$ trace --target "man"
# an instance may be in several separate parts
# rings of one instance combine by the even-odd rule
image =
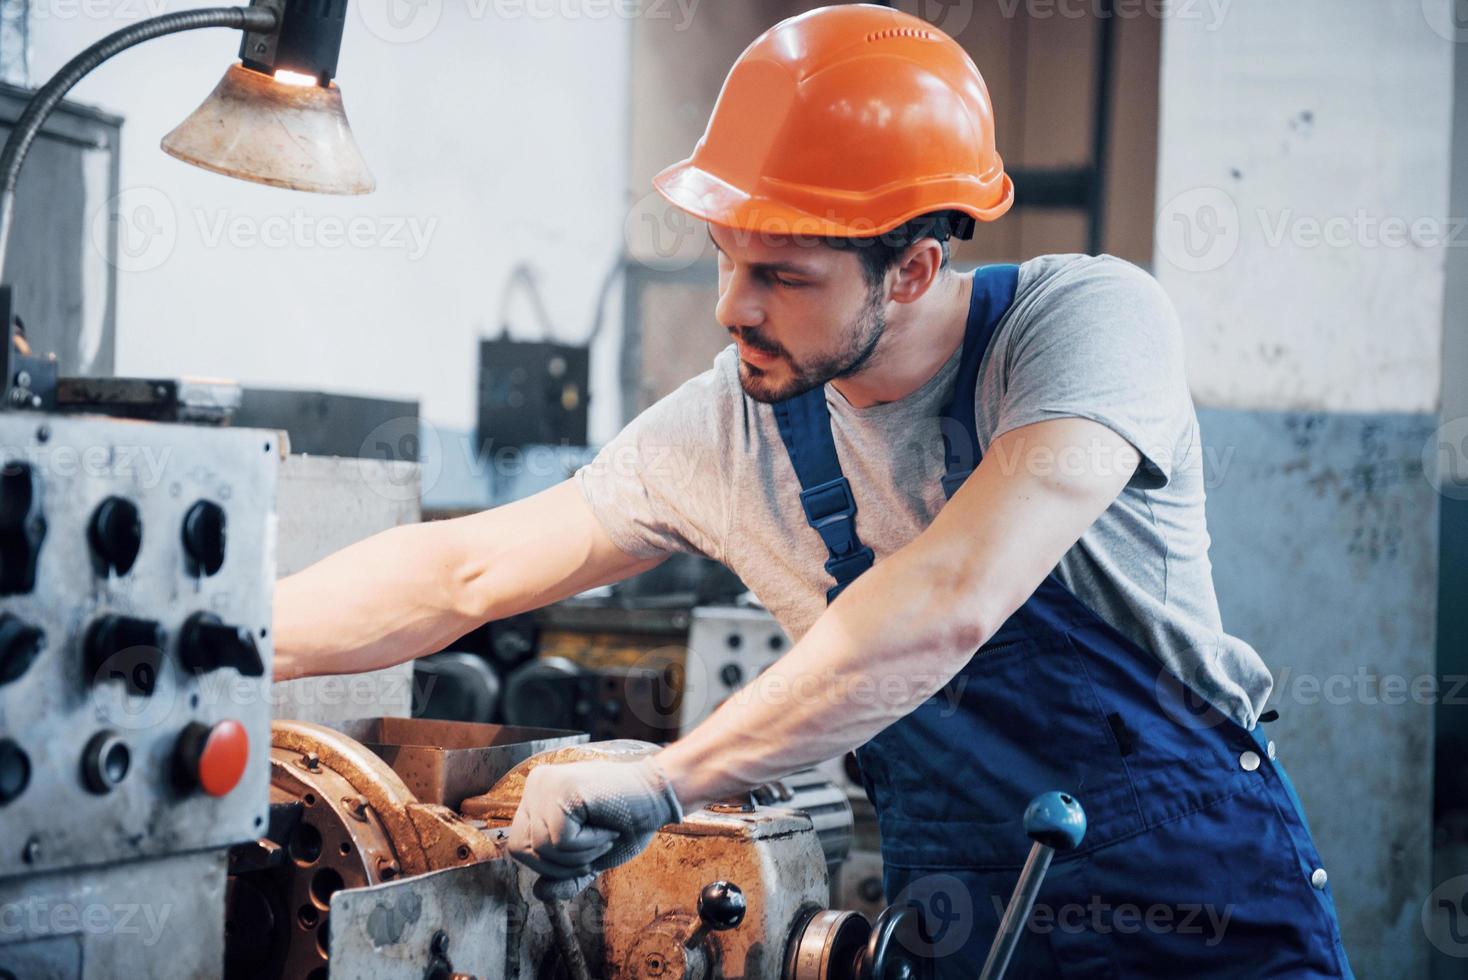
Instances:
[[[525,501],[456,521],[397,529],[355,546],[282,583],[277,600],[277,669],[281,677],[375,668],[434,650],[473,627],[651,568],[674,551],[702,552],[733,568],[799,642],[686,737],[643,760],[543,766],[531,774],[510,836],[514,855],[541,874],[541,895],[572,895],[599,871],[635,856],[658,828],[689,809],[854,749],[880,818],[888,899],[923,907],[940,976],[975,976],[1027,849],[1020,816],[1030,796],[1057,788],[1077,795],[1090,820],[1081,848],[1053,865],[1015,960],[1015,976],[1349,976],[1327,881],[1294,794],[1257,724],[1272,681],[1256,652],[1222,630],[1211,582],[1197,423],[1185,382],[1176,313],[1154,280],[1112,256],[1050,256],[961,276],[949,268],[948,241],[1007,211],[1014,192],[994,147],[992,111],[980,73],[957,44],[926,23],[886,8],[855,5],[820,9],[776,25],[738,59],[695,154],[656,179],[668,200],[705,221],[719,260],[718,320],[735,340],[711,368],[642,414],[571,481]]]

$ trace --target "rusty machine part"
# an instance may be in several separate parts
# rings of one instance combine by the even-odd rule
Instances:
[[[585,925],[577,935],[592,976],[620,980],[717,980],[734,977],[743,980],[879,980],[929,977],[914,939],[915,913],[887,910],[873,927],[860,913],[827,911],[826,856],[812,816],[799,810],[739,799],[688,813],[682,822],[662,828],[645,851],[630,862],[602,873],[578,899],[572,915]],[[635,759],[657,750],[652,744],[623,740],[566,747],[537,755],[512,769],[485,795],[464,800],[462,814],[493,829],[507,827],[516,810],[529,771],[539,765],[598,759]],[[522,909],[511,920],[521,930],[510,945],[520,950],[519,977],[560,978],[569,976],[551,915],[531,899],[532,874],[519,868]],[[793,786],[764,788],[758,798],[797,800],[802,782]]]
[[[799,920],[787,946],[783,980],[931,980],[935,973],[932,959],[927,955],[930,945],[922,936],[920,912],[914,908],[898,908],[894,906],[884,910],[872,924],[859,912],[844,910],[810,910]]]
[[[332,729],[304,722],[277,721],[272,726],[270,823],[267,837],[232,852],[228,899],[226,976],[235,977],[325,978],[329,959],[329,916],[331,896],[339,890],[381,883],[402,875],[410,875],[502,857],[497,844],[445,806],[420,802],[388,764],[354,740]]]

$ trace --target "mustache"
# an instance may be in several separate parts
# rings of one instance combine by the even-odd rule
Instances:
[[[749,347],[772,356],[783,355],[786,353],[781,346],[763,338],[759,334],[747,329],[734,330],[730,328],[728,331],[731,337]]]

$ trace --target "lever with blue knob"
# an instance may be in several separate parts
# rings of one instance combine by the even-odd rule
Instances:
[[[1053,791],[1036,796],[1025,810],[1023,823],[1026,834],[1034,842],[1019,877],[978,980],[1000,980],[1009,965],[1025,923],[1029,920],[1043,880],[1056,851],[1069,851],[1078,846],[1086,832],[1086,816],[1080,803],[1071,795]]]

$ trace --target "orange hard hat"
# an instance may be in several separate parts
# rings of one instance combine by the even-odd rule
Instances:
[[[725,82],[705,132],[691,156],[656,175],[653,186],[675,206],[714,224],[754,232],[840,237],[873,237],[926,213],[954,210],[986,222],[997,219],[1013,205],[1013,185],[995,148],[993,112],[985,84],[975,64],[957,42],[927,22],[891,8],[866,4],[826,6],[781,22],[757,38],[736,61]]]

